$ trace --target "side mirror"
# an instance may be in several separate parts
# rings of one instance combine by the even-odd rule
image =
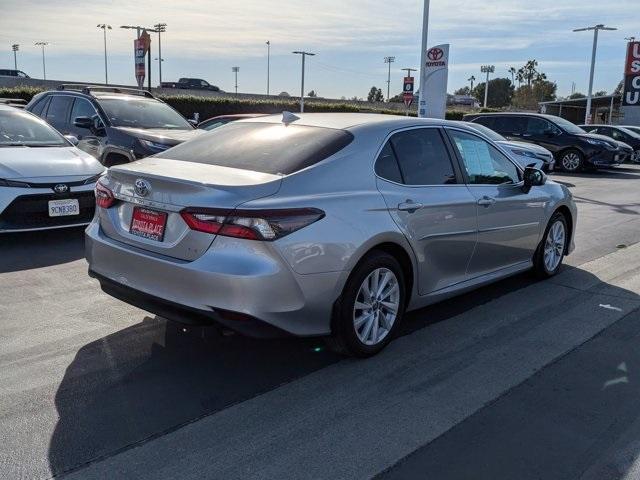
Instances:
[[[537,186],[541,186],[545,184],[547,180],[547,177],[545,173],[539,169],[529,166],[525,168],[523,176],[524,186],[525,191],[529,191],[532,187]]]
[[[91,129],[94,125],[94,121],[89,117],[76,117],[74,120],[74,125],[79,128],[87,129]]]
[[[64,135],[65,139],[67,139],[72,145],[77,146],[79,142],[78,138],[76,136],[72,135]]]

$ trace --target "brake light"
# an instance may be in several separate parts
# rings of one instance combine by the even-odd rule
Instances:
[[[181,216],[192,230],[231,237],[265,241],[273,241],[288,235],[321,219],[325,216],[323,211],[312,208],[266,210],[237,210],[233,211],[212,209],[189,208],[181,212]]]
[[[98,207],[105,208],[110,208],[116,201],[112,191],[98,181],[95,187],[95,193],[96,203]]]

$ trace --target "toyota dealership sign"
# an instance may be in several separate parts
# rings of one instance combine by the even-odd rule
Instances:
[[[446,110],[449,57],[449,44],[434,46],[426,51],[425,60],[423,66],[423,76],[420,88],[419,116],[444,119]]]
[[[623,96],[623,106],[633,106],[640,107],[640,42],[629,42],[628,46],[626,63],[625,68],[625,86]]]

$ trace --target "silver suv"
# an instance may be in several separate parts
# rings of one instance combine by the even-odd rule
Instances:
[[[540,170],[520,167],[507,150],[468,126],[445,121],[365,114],[284,114],[234,122],[150,158],[111,168],[96,186],[97,213],[86,233],[86,251],[90,274],[99,280],[105,292],[161,316],[182,322],[213,322],[249,335],[270,335],[284,332],[299,336],[326,336],[334,348],[357,357],[376,354],[392,339],[406,311],[416,309],[531,268],[544,278],[556,274],[564,256],[572,251],[577,209],[567,188],[551,181]]]

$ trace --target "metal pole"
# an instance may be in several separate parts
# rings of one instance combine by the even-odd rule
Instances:
[[[107,55],[107,49],[106,32],[106,28],[107,27],[103,28],[104,44],[104,54],[105,74],[105,84],[108,85],[108,76]]]
[[[594,76],[596,55],[597,48],[598,34],[599,29],[595,27],[594,32],[594,36],[591,61],[590,74],[589,87],[588,91],[586,111],[585,118],[585,124],[591,123],[589,120],[591,113],[592,97]]]
[[[267,41],[266,44],[268,48],[267,63],[267,96],[271,95],[270,94],[270,41]]]
[[[609,113],[609,125],[613,125],[612,120],[614,105],[614,95],[612,95],[611,98]]]
[[[17,70],[17,60],[16,51],[14,48],[13,52],[14,56],[14,69]]]
[[[151,78],[151,65],[152,67],[151,60],[151,47],[149,44],[149,48],[147,54],[148,55],[147,59],[148,79],[148,91],[151,92],[151,88],[152,83]]]
[[[426,92],[424,87],[426,86],[426,58],[428,39],[429,12],[430,4],[430,0],[424,0],[423,20],[422,31],[421,55],[420,76],[419,97],[418,116],[422,118],[426,117]]]
[[[238,72],[236,69],[235,74],[235,95],[237,95],[238,91]]]
[[[158,30],[158,47],[159,55],[158,59],[159,63],[159,84],[162,85],[162,64],[163,60],[161,50],[161,32],[162,31]]]
[[[487,108],[488,100],[489,80],[489,69],[487,69],[486,74],[485,94],[484,101],[484,108]]]
[[[301,88],[301,103],[300,105],[302,114],[304,111],[304,90],[305,70],[305,61],[306,55],[304,52],[302,55],[302,67]]]
[[[390,98],[390,83],[391,65],[391,61],[389,61],[388,64],[388,71],[387,90],[387,102],[389,102]]]

